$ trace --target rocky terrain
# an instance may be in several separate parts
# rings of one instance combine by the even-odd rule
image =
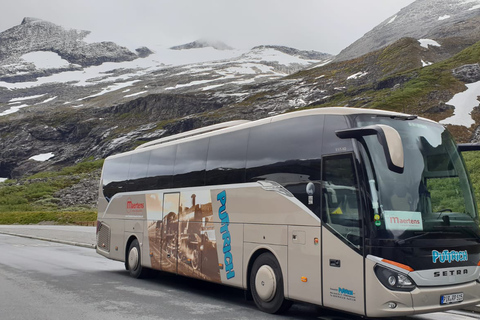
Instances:
[[[472,106],[460,123],[449,119],[463,107],[451,100],[463,92],[476,88],[480,80],[480,33],[478,29],[480,16],[480,1],[418,0],[377,27],[335,57],[322,53],[268,45],[257,46],[247,51],[238,51],[223,44],[201,40],[161,51],[144,47],[136,50],[136,54],[114,44],[82,44],[86,31],[67,30],[44,21],[25,19],[23,23],[0,34],[0,88],[0,177],[18,179],[38,172],[53,171],[90,159],[102,159],[113,154],[132,149],[147,141],[212,124],[235,119],[257,119],[284,112],[313,107],[338,106],[387,109],[415,114],[444,122],[461,142],[480,141],[480,114],[478,104]],[[58,202],[67,207],[83,201],[81,195],[75,196],[82,187],[92,189],[99,174],[93,175],[70,186]],[[36,61],[28,62],[24,55],[40,52],[52,53],[69,62],[60,68],[41,68]],[[59,34],[59,44],[25,46],[28,41],[2,40],[15,38],[12,34],[37,35],[42,33]],[[87,48],[90,54],[79,60],[71,57]],[[39,161],[32,157],[47,154],[49,159]],[[108,55],[101,52],[109,45]],[[67,44],[80,43],[78,48]],[[3,47],[7,42],[10,50]]]
[[[457,50],[464,49],[478,41],[478,36],[480,33],[480,18],[478,12],[480,8],[480,0],[417,0],[380,24],[367,33],[362,37],[340,52],[336,57],[337,61],[349,60],[379,49],[391,44],[402,38],[407,37],[418,39],[444,39],[443,44],[445,49],[446,46],[451,47],[458,47]],[[449,55],[447,53],[443,55],[438,51],[438,59],[442,59]]]

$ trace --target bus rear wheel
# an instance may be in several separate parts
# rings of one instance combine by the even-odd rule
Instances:
[[[142,267],[141,262],[141,254],[140,247],[139,243],[137,239],[134,239],[131,243],[128,250],[127,263],[126,262],[129,272],[129,273],[132,277],[137,278],[141,278],[146,276],[146,269]]]
[[[268,313],[282,313],[288,310],[292,304],[292,302],[285,299],[284,295],[283,278],[280,266],[273,254],[267,252],[262,254],[254,261],[250,275],[250,286],[253,299],[257,307],[261,310]]]

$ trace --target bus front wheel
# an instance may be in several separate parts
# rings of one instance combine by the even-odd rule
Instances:
[[[292,303],[292,302],[285,299],[284,295],[283,278],[280,266],[276,258],[271,253],[267,252],[260,255],[254,262],[251,270],[250,279],[250,286],[252,295],[256,305],[261,310],[268,313],[282,313],[288,310]]]
[[[141,278],[145,276],[146,274],[146,270],[142,267],[141,262],[141,254],[140,247],[139,243],[137,239],[134,239],[131,243],[128,250],[127,263],[128,269],[131,276],[135,278]]]

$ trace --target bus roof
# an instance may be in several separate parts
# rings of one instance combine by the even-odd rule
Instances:
[[[412,115],[401,113],[375,109],[367,109],[343,107],[327,107],[325,108],[321,108],[298,111],[282,114],[254,121],[244,120],[238,120],[221,123],[184,132],[148,142],[131,151],[125,152],[128,154],[140,152],[144,149],[154,148],[154,146],[165,145],[169,145],[198,139],[196,138],[211,136],[221,133],[225,133],[238,130],[287,119],[306,116],[321,115],[349,115],[364,114],[381,115],[391,117],[403,117],[410,118]],[[114,155],[109,157],[115,157],[125,154],[125,153]]]

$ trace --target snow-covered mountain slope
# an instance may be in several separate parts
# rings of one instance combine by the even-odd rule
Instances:
[[[83,39],[91,32],[87,31],[73,29],[67,30],[59,26],[49,22],[33,18],[24,18],[21,24],[11,28],[5,31],[0,34],[0,60],[4,66],[6,61],[14,62],[23,55],[33,52],[54,52],[70,64],[76,64],[84,67],[94,65],[98,65],[108,61],[127,61],[136,59],[137,55],[128,50],[127,48],[121,47],[112,42],[90,43],[84,42]]]
[[[410,5],[402,9],[395,15],[390,17],[352,44],[346,48],[335,57],[338,62],[355,58],[384,47],[404,37],[409,37],[417,39],[433,39],[439,41],[441,39],[449,39],[453,33],[457,40],[451,40],[457,43],[451,43],[452,46],[458,46],[460,50],[480,40],[480,0],[417,0]],[[463,40],[458,44],[458,38]]]
[[[126,49],[111,43],[117,50],[117,61],[109,61],[101,51],[93,50],[89,54],[92,61],[106,60],[102,63],[74,63],[72,51],[80,50],[76,47],[86,45],[90,48],[102,47],[103,44],[87,44],[80,41],[89,33],[85,31],[67,30],[48,22],[26,18],[23,23],[0,34],[0,38],[9,40],[0,42],[0,52],[15,52],[0,60],[0,116],[8,115],[28,107],[41,108],[61,106],[82,107],[112,105],[150,94],[196,91],[206,91],[221,87],[237,88],[246,84],[261,83],[282,77],[307,67],[328,62],[333,56],[312,51],[301,51],[291,48],[271,46],[260,46],[248,51],[232,49],[217,42],[206,42],[202,40],[174,48],[159,47],[138,49],[137,52],[147,53],[138,56],[132,53],[122,56]],[[30,46],[25,45],[29,40],[13,41],[13,34],[28,34],[46,34],[52,39],[47,45],[41,41]]]

